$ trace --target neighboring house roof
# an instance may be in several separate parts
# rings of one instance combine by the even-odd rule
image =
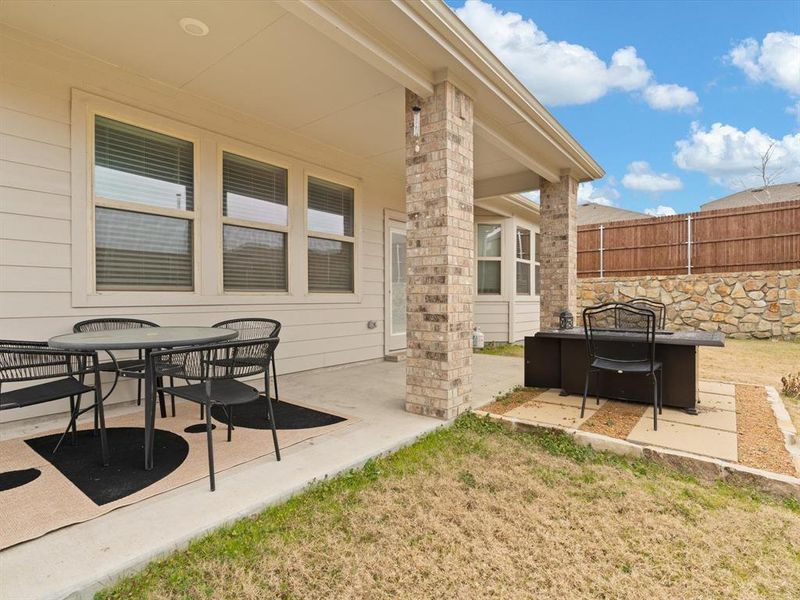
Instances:
[[[577,209],[577,225],[597,224],[610,222],[646,218],[646,214],[616,207],[603,205],[589,202],[591,203],[579,205]]]
[[[700,206],[700,210],[705,211],[740,207],[758,204],[763,204],[777,202],[781,202],[800,199],[800,182],[795,182],[791,183],[781,184],[764,187],[753,188],[732,194],[706,203]]]

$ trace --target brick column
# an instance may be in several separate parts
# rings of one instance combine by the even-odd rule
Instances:
[[[562,175],[559,182],[553,183],[542,180],[540,194],[540,233],[541,237],[540,254],[540,329],[553,328],[558,326],[560,312],[566,308],[576,316],[575,323],[579,323],[577,312],[577,195],[578,182],[570,175]]]
[[[406,411],[449,420],[468,406],[472,385],[473,270],[474,243],[473,216],[473,101],[450,83],[446,81],[437,84],[431,97],[422,100],[407,90],[406,97],[406,182],[408,283],[407,288],[407,324]],[[421,108],[421,139],[415,139],[412,133],[412,108],[415,104]]]

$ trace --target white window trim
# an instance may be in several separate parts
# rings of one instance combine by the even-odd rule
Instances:
[[[505,257],[507,250],[504,246],[508,238],[506,228],[507,219],[504,217],[476,217],[474,228],[475,250],[475,263],[474,292],[475,297],[479,299],[493,301],[500,299],[506,299],[506,289],[507,287],[505,271]],[[500,227],[501,232],[500,257],[483,257],[479,255],[478,236],[478,225],[496,225]],[[499,293],[478,293],[479,265],[479,261],[495,261],[500,263],[500,289]]]
[[[537,290],[535,275],[536,267],[539,267],[541,273],[541,268],[538,254],[536,251],[536,239],[540,234],[539,227],[531,228],[531,262],[532,266],[531,281],[531,288],[532,296],[539,301],[540,295],[538,288]]]
[[[243,296],[248,297],[268,295],[278,297],[291,295],[296,279],[291,268],[295,251],[292,245],[292,226],[295,221],[295,217],[292,213],[292,180],[294,173],[293,165],[283,157],[258,148],[248,147],[238,144],[224,143],[218,145],[217,157],[218,187],[217,195],[218,199],[218,217],[220,221],[220,226],[218,260],[218,269],[220,276],[218,280],[218,293],[227,296]],[[246,291],[242,290],[226,291],[224,285],[223,229],[224,225],[230,225],[267,231],[286,233],[286,268],[287,290],[259,291]],[[287,170],[287,225],[282,225],[253,220],[231,218],[223,214],[223,157],[225,153],[232,154]]]
[[[360,266],[361,251],[360,246],[362,236],[360,235],[361,193],[360,181],[342,174],[319,167],[306,167],[303,172],[303,227],[305,234],[303,238],[304,243],[303,264],[304,273],[302,278],[305,296],[314,298],[326,296],[337,298],[359,296],[361,287]],[[308,237],[311,237],[353,243],[353,291],[333,292],[314,292],[309,289],[308,274]],[[310,176],[319,179],[351,188],[354,192],[353,221],[353,237],[317,231],[308,228],[308,184]]]
[[[142,109],[73,88],[71,110],[71,292],[73,307],[116,307],[341,304],[361,303],[361,180],[291,157]],[[193,241],[194,291],[95,291],[94,252],[93,149],[95,113],[134,125],[190,141],[194,144],[194,214]],[[289,206],[287,251],[289,292],[223,292],[222,249],[221,159],[223,150],[288,169]],[[354,293],[308,293],[307,279],[306,184],[308,174],[354,188]],[[125,202],[125,210],[137,210]]]
[[[514,270],[513,274],[514,284],[514,294],[517,299],[531,299],[534,295],[534,265],[533,261],[534,249],[534,232],[532,227],[517,222],[513,224],[514,240]],[[528,264],[529,270],[529,293],[519,293],[517,283],[517,275],[516,271],[518,263]],[[524,259],[519,257],[517,249],[517,238],[519,229],[526,230],[529,234],[529,259]]]

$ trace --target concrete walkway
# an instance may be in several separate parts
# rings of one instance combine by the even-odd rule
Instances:
[[[419,436],[443,425],[440,421],[404,412],[405,363],[373,362],[348,367],[293,374],[279,378],[281,399],[341,412],[359,419],[352,425],[285,449],[280,463],[270,455],[217,474],[217,491],[211,494],[204,479],[84,523],[70,526],[0,552],[0,598],[19,600],[68,597],[87,598],[125,573],[141,568],[152,559],[186,545],[193,538],[283,500],[306,487],[309,483],[358,466],[371,458],[409,444]],[[481,407],[498,394],[522,383],[522,360],[475,354],[473,407]],[[4,427],[4,436],[23,435],[63,425],[63,419]],[[111,415],[138,409],[128,406],[108,411]]]

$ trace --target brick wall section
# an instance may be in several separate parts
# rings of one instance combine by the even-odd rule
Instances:
[[[735,338],[800,338],[800,270],[668,276],[631,277],[615,280],[592,278],[580,280],[580,302],[581,308],[617,299],[626,300],[636,297],[647,297],[667,304],[667,329],[721,331],[727,336]]]
[[[473,218],[473,101],[448,81],[435,85],[434,94],[428,99],[418,99],[411,91],[406,93],[406,183],[408,284],[407,289],[406,411],[447,419],[454,417],[468,406],[472,384],[473,273],[474,243]],[[416,104],[422,108],[420,150],[416,153],[412,127],[412,107]]]
[[[558,327],[560,312],[566,309],[575,314],[577,309],[577,194],[578,182],[569,175],[562,175],[559,182],[553,183],[542,180],[540,191],[540,230],[541,234],[540,275],[541,302],[540,307],[540,329]]]

